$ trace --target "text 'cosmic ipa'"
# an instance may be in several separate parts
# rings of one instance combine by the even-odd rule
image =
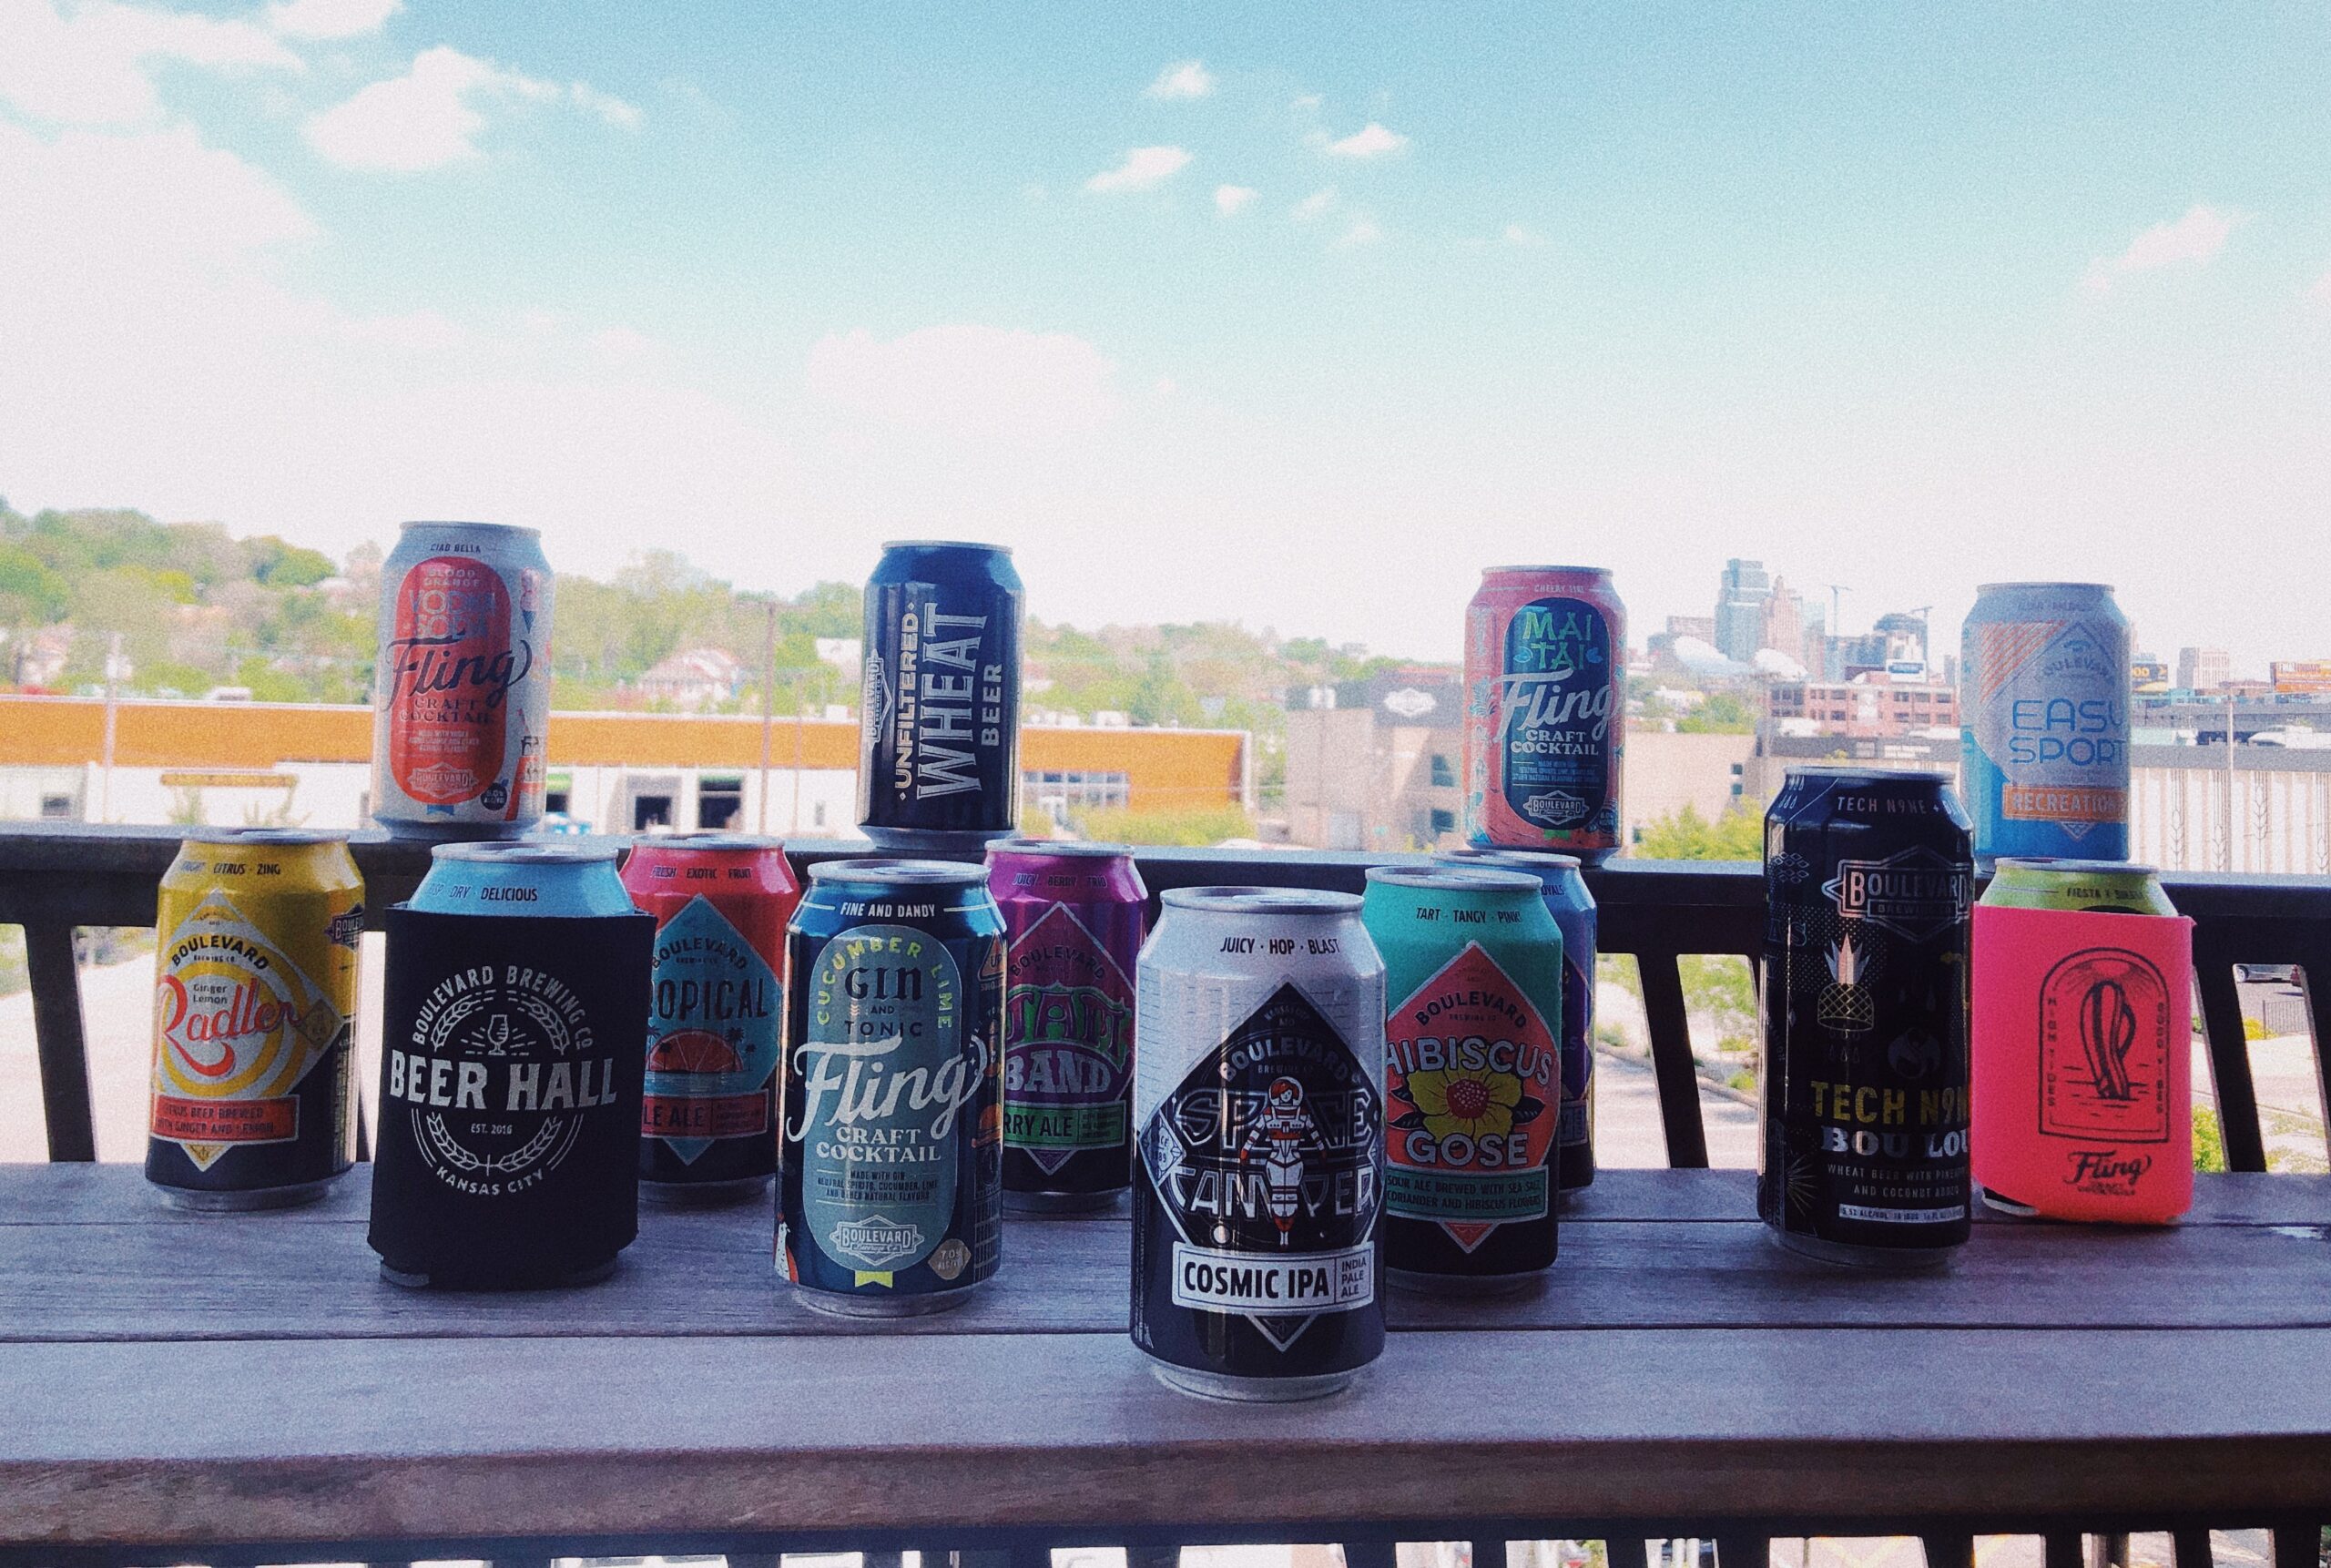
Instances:
[[[1975,853],[1985,865],[1998,856],[2122,860],[2128,855],[2131,671],[2130,630],[2107,585],[2096,584],[2010,584],[1983,585],[1962,630],[1961,706],[1963,767]]]
[[[1468,840],[1476,846],[1561,850],[1595,864],[1619,849],[1624,707],[1625,615],[1607,572],[1594,567],[1491,567],[1468,607],[1466,624],[1465,811]]]

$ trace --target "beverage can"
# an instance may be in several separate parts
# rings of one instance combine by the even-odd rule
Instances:
[[[2154,868],[2123,861],[2012,857],[1998,860],[1990,883],[1980,901],[1982,906],[2173,916],[2178,914]]]
[[[2128,855],[2131,672],[2130,631],[2109,586],[2101,584],[2037,583],[1984,585],[1963,627],[1961,681],[1963,771],[1976,856],[1985,867],[1996,857],[2075,857],[2117,860]]]
[[[1468,840],[1477,847],[1548,850],[1570,852],[1594,865],[1620,848],[1624,715],[1625,615],[1606,569],[1566,566],[1491,567],[1468,607],[1466,625],[1465,814]]]
[[[318,1199],[353,1162],[352,1033],[358,1005],[358,947],[364,922],[364,887],[342,837],[317,832],[260,829],[211,832],[186,841],[160,884],[158,908],[153,1064],[147,1175],[169,1203],[198,1209],[242,1209],[295,1205]]]

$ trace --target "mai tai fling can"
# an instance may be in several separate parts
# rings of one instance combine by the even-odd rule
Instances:
[[[1759,1212],[1783,1246],[1831,1261],[1891,1268],[1939,1264],[1969,1237],[1970,916],[1973,876],[1967,822],[1944,774],[1834,768],[1791,769],[1766,819],[1765,1052],[1760,1086]]]
[[[364,921],[364,885],[341,837],[279,829],[216,833],[187,841],[160,884],[157,937],[153,1070],[147,1175],[168,1201],[193,1209],[238,1209],[287,1206],[315,1200],[352,1164],[351,1035],[357,1008],[358,944]]]
[[[990,847],[988,884],[1002,911],[1008,937],[1004,1039],[1003,1192],[1006,1207],[1036,1211],[1082,1210],[1112,1206],[1130,1185],[1130,1107],[1135,1033],[1134,975],[1144,932],[1145,890],[1126,845],[1011,839]]]
[[[545,748],[551,685],[550,638],[554,581],[534,529],[476,523],[408,523],[382,568],[376,681],[372,815],[393,835],[452,838],[517,837],[541,819],[545,784]]]
[[[861,748],[858,779],[860,823],[878,845],[932,853],[975,852],[988,840],[1009,835],[1019,819],[1018,721],[1023,587],[1005,548],[986,545],[919,541],[889,544],[865,590]]]
[[[1592,1185],[1594,1176],[1593,1117],[1594,1011],[1598,944],[1597,907],[1585,884],[1578,857],[1543,852],[1461,848],[1437,852],[1433,858],[1439,863],[1524,871],[1540,879],[1545,902],[1562,937],[1564,975],[1562,998],[1562,1100],[1557,1142],[1559,1189],[1564,1194]]]
[[[1465,812],[1468,840],[1476,846],[1561,850],[1597,864],[1620,848],[1624,709],[1625,614],[1605,569],[1567,566],[1491,567],[1468,607],[1466,625]]]
[[[891,1316],[926,1313],[959,1306],[997,1269],[1001,1252],[1002,1041],[1005,948],[1003,926],[982,867],[937,861],[864,859],[816,863],[792,926],[778,1257],[807,1305],[833,1313]]]
[[[1963,769],[1976,856],[1986,866],[1998,856],[2125,859],[2128,852],[2131,661],[2129,628],[2107,585],[2096,584],[2010,584],[1984,585],[1962,629],[1961,697]]]
[[[1440,1292],[1481,1292],[1527,1285],[1553,1262],[1557,1252],[1555,1137],[1562,1095],[1560,1052],[1564,965],[1562,939],[1535,876],[1492,869],[1373,867],[1368,871],[1363,919],[1387,969],[1387,1161],[1383,1226],[1387,1270],[1397,1284]]]
[[[616,871],[614,849],[572,844],[443,844],[412,900],[388,911],[386,996],[370,1241],[392,1283],[459,1288],[517,1288],[584,1282],[606,1276],[636,1232],[642,1080],[654,919],[636,910]]]
[[[1138,1141],[1133,1217],[1132,1337],[1164,1381],[1190,1392],[1237,1400],[1293,1400],[1323,1394],[1347,1385],[1383,1348],[1379,1217],[1383,1188],[1385,969],[1360,918],[1361,900],[1349,894],[1280,889],[1205,888],[1166,891],[1160,921],[1141,952],[1134,1114]]]
[[[714,1201],[759,1193],[777,1169],[777,1119],[786,932],[801,893],[779,840],[738,834],[702,832],[643,839],[629,853],[621,878],[636,906],[657,918],[643,1104],[641,1175],[649,1194],[682,1200]]]

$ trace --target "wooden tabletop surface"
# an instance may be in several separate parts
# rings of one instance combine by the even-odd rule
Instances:
[[[1869,1277],[1812,1265],[1773,1248],[1752,1215],[1752,1179],[1742,1172],[1606,1172],[1564,1218],[1561,1260],[1532,1295],[1497,1301],[1391,1297],[1389,1348],[1352,1390],[1304,1406],[1243,1408],[1189,1399],[1161,1387],[1125,1338],[1127,1227],[1122,1217],[1011,1222],[1003,1274],[966,1308],[942,1317],[873,1326],[806,1311],[772,1273],[769,1203],[708,1212],[649,1208],[616,1278],[592,1288],[505,1296],[417,1294],[382,1283],[364,1239],[368,1167],[311,1209],[222,1218],[163,1208],[134,1166],[0,1166],[0,1544],[218,1543],[1038,1527],[1105,1544],[1114,1526],[1269,1527],[1282,1539],[1328,1539],[1339,1522],[1609,1521],[1999,1522],[2097,1515],[2240,1519],[2331,1504],[2331,1177],[2205,1177],[2187,1222],[2153,1232],[1987,1222],[1950,1270],[1928,1277]]]

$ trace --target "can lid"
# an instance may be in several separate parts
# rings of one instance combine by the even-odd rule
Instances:
[[[1579,856],[1551,851],[1472,847],[1469,846],[1434,851],[1432,858],[1436,862],[1456,865],[1551,867],[1558,869],[1582,870],[1583,862]]]
[[[723,852],[783,850],[783,841],[779,837],[733,832],[718,830],[698,830],[677,833],[644,835],[634,840],[633,849],[669,848],[686,850]]]
[[[408,520],[400,524],[401,530],[409,531],[418,529],[450,529],[478,530],[539,538],[541,530],[533,526],[466,520]]]
[[[905,549],[961,549],[1009,556],[1012,553],[1012,547],[979,542],[937,539],[889,540],[881,547],[884,551]]]
[[[1899,779],[1949,784],[1953,776],[1948,770],[1934,769],[1903,769],[1884,767],[1872,763],[1825,763],[1790,764],[1785,770],[1785,778],[1864,778],[1891,780]]]
[[[2036,590],[2075,590],[2109,596],[2114,592],[2112,585],[2094,582],[2035,581],[1984,584],[1978,586],[1978,596],[2001,592]]]
[[[618,856],[616,844],[556,843],[545,841],[479,841],[440,844],[432,849],[433,860],[531,865],[574,865],[611,862]]]
[[[861,858],[816,862],[808,869],[811,881],[844,881],[901,886],[943,886],[984,885],[988,877],[984,866],[928,860],[877,858]]]
[[[295,847],[346,843],[350,837],[348,831],[256,827],[246,827],[207,831],[188,837],[186,843],[251,845]]]
[[[1995,863],[1998,871],[2014,871],[2045,874],[2095,877],[2112,876],[2157,877],[2158,870],[2152,865],[2119,860],[2047,857],[1999,857]]]
[[[1006,854],[1061,858],[1117,859],[1131,855],[1131,847],[1124,843],[1089,840],[1046,840],[1016,837],[990,842],[986,850],[991,857]]]
[[[1523,892],[1535,899],[1543,891],[1539,878],[1518,871],[1469,866],[1432,865],[1429,866],[1378,866],[1369,868],[1364,875],[1369,883],[1431,890]]]
[[[1359,895],[1322,890],[1262,887],[1215,886],[1170,889],[1159,894],[1163,905],[1204,912],[1225,913],[1257,913],[1298,916],[1340,915],[1358,912],[1363,905]]]
[[[1610,568],[1573,565],[1515,565],[1491,566],[1483,569],[1483,576],[1529,573],[1537,574],[1565,575],[1609,579],[1612,575]]]

